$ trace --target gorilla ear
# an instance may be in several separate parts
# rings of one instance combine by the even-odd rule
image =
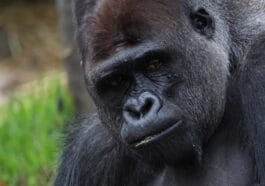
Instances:
[[[202,35],[207,36],[205,37],[210,38],[213,36],[215,29],[215,25],[213,17],[203,8],[199,8],[191,12],[190,18],[191,22],[192,25],[194,30]]]

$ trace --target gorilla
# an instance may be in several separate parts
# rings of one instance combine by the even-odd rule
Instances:
[[[71,126],[69,134],[65,142],[65,146],[55,185],[60,186],[226,186],[242,186],[265,185],[265,0],[74,0],[77,40],[80,49],[87,88],[97,107],[97,112]]]

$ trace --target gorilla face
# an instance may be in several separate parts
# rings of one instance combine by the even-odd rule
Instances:
[[[203,7],[193,7],[187,3],[170,0],[159,1],[149,0],[144,1],[132,0],[125,1],[117,0],[102,1],[95,4],[93,12],[90,16],[83,16],[78,26],[78,38],[83,56],[86,82],[89,90],[98,108],[98,112],[103,124],[108,128],[115,137],[144,160],[173,164],[185,160],[199,160],[202,153],[202,146],[213,133],[222,119],[226,97],[226,88],[229,64],[227,50],[223,45],[227,39],[220,34],[219,28],[223,27],[222,22],[217,15],[212,15],[213,10]]]

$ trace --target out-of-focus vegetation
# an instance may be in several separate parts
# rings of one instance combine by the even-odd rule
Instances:
[[[0,3],[0,5],[9,5],[15,3],[15,4],[20,3],[47,3],[54,2],[54,0],[1,0]]]
[[[57,12],[54,0],[0,0],[0,186],[47,186],[52,185],[58,163],[59,153],[62,148],[62,135],[66,124],[71,122],[71,119],[76,112],[73,102],[71,97],[76,97],[72,92],[70,97],[67,87],[67,79],[75,85],[74,90],[79,93],[79,80],[69,77],[73,72],[67,71],[69,78],[59,75],[53,76],[59,72],[65,71],[64,59],[69,56],[69,50],[64,50],[65,43],[62,48],[60,40],[67,37],[61,36],[59,26],[58,15],[64,16]],[[70,57],[74,66],[79,66],[79,59]],[[40,76],[49,77],[39,81]],[[73,74],[81,74],[79,71]]]
[[[53,4],[15,4],[10,6],[0,6],[0,31],[4,32],[6,37],[8,47],[9,47],[11,55],[8,57],[0,59],[0,99],[8,100],[13,89],[26,83],[33,81],[38,78],[40,74],[44,74],[49,73],[49,71],[57,69],[64,70],[63,65],[63,59],[60,44],[60,38],[57,13]]]
[[[26,85],[17,92],[23,92],[23,94],[15,95],[4,105],[0,105],[0,186],[43,186],[52,185],[55,173],[61,145],[60,142],[63,126],[73,117],[74,109],[72,101],[65,83],[62,77],[55,76]]]
[[[42,72],[60,67],[63,61],[60,43],[60,38],[57,13],[55,7],[50,4],[17,4],[7,7],[0,7],[0,27],[5,34],[8,42],[7,44],[10,49],[11,56],[0,60],[0,66],[16,69],[31,71],[42,71]]]

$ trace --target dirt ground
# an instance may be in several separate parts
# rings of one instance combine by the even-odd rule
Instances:
[[[60,38],[57,13],[55,7],[51,4],[45,4],[23,5],[15,5],[3,7],[0,7],[0,27],[5,31],[8,43],[7,42],[10,52],[10,56],[0,60],[0,102],[6,102],[11,94],[11,93],[16,91],[18,87],[22,86],[23,84],[28,83],[48,74],[56,69],[61,70],[63,65],[62,60],[62,55],[60,45]]]

